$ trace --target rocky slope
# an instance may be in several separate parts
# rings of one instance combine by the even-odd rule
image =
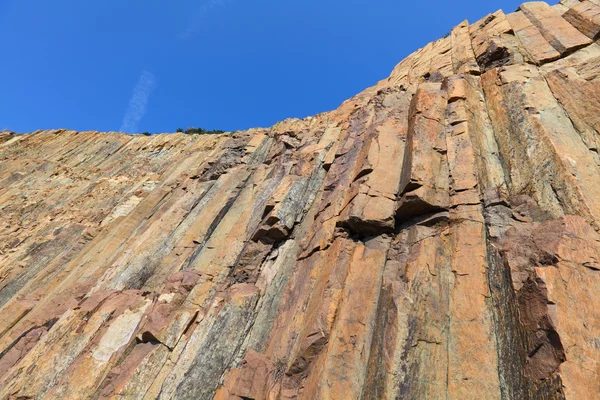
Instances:
[[[526,3],[515,13],[496,12],[472,24],[462,23],[446,37],[428,45],[398,64],[389,78],[344,103],[339,109],[302,120],[287,120],[273,127],[213,136],[104,134],[95,132],[41,131],[26,135],[0,134],[0,399],[155,399],[599,399],[600,391],[600,47],[595,41],[600,31],[600,0],[562,2],[554,7],[540,2]]]

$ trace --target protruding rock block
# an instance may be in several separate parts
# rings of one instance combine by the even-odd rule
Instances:
[[[518,49],[518,43],[514,35],[514,31],[504,13],[500,10],[481,19],[469,27],[474,54],[480,69],[484,72],[493,68],[522,62],[523,58]]]
[[[547,3],[541,2],[528,2],[521,5],[520,9],[539,30],[546,40],[562,55],[570,53],[591,43],[591,39],[587,37],[576,29],[552,9]]]
[[[410,108],[408,132],[400,185],[400,196],[397,212],[397,218],[404,220],[426,213],[448,208],[449,204],[448,187],[448,168],[444,125],[447,102],[446,94],[441,83],[425,83],[420,86],[412,101]]]
[[[406,129],[406,123],[398,123],[393,120],[388,120],[376,128],[378,134],[370,143],[369,151],[363,171],[363,177],[356,177],[360,185],[357,193],[341,216],[340,224],[349,228],[352,232],[356,232],[366,236],[394,232],[396,201],[402,168],[402,155],[404,151],[404,140]]]
[[[560,58],[560,54],[544,37],[536,26],[527,18],[523,12],[519,11],[507,15],[507,18],[514,30],[521,43],[534,62],[539,65]]]
[[[585,0],[571,8],[563,15],[563,18],[585,35],[592,39],[597,39],[600,32],[600,6],[589,1]]]

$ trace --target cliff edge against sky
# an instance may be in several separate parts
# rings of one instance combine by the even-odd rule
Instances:
[[[600,84],[600,0],[563,1],[557,6],[531,1],[510,15],[499,11],[471,24],[461,23],[447,37],[425,46],[397,65],[390,77],[342,104],[339,109],[302,120],[286,120],[273,127],[219,135],[136,135],[58,130],[19,135],[0,133],[0,398],[5,399],[426,399],[600,399]]]

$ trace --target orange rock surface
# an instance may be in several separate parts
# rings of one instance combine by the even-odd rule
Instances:
[[[461,399],[600,399],[600,44],[600,0],[564,0],[553,6],[540,2],[525,3],[514,13],[498,11],[470,24],[465,20],[447,36],[418,50],[396,66],[388,78],[348,100],[336,110],[301,120],[289,119],[269,128],[213,135],[168,134],[151,136],[61,130],[39,131],[23,135],[0,131],[0,399]]]

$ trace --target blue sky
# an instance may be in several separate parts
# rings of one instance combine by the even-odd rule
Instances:
[[[389,75],[395,64],[420,47],[443,36],[464,19],[473,22],[494,10],[514,11],[522,1],[504,0],[430,0],[424,1],[369,0],[142,0],[0,0],[0,127],[20,132],[63,127],[76,130],[173,132],[178,127],[196,126],[211,129],[233,130],[269,125],[288,117],[302,117],[337,108],[341,102]]]

